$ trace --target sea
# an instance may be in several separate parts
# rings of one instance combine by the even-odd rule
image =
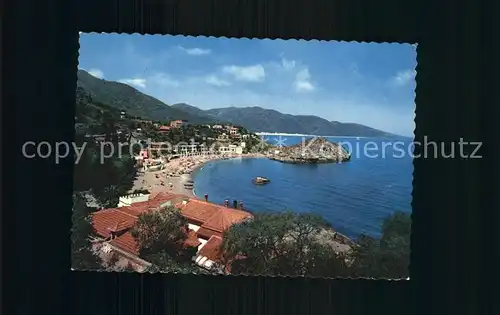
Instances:
[[[362,234],[374,237],[380,237],[383,220],[395,211],[411,212],[413,164],[412,153],[412,138],[386,138],[327,137],[330,141],[339,142],[351,153],[351,161],[338,164],[297,165],[281,163],[263,158],[239,158],[209,162],[193,174],[195,193],[199,199],[208,194],[209,201],[222,204],[229,199],[231,206],[234,200],[242,201],[245,208],[252,212],[278,212],[283,211],[306,212],[321,215],[339,232],[355,239]],[[301,143],[308,137],[302,136],[273,136],[261,136],[267,142],[278,145],[291,145]],[[265,185],[254,185],[251,180],[257,176],[264,176],[272,181]]]

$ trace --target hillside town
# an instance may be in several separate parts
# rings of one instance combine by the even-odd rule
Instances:
[[[214,274],[253,274],[326,277],[375,276],[390,277],[389,270],[395,275],[406,274],[408,265],[409,217],[397,213],[387,221],[389,240],[400,243],[401,237],[390,229],[405,231],[404,244],[399,244],[405,251],[403,258],[390,247],[385,248],[381,241],[366,237],[353,241],[337,231],[321,217],[310,213],[278,212],[256,212],[245,207],[244,200],[225,200],[223,204],[213,203],[207,193],[195,194],[192,174],[207,163],[213,160],[251,157],[284,158],[281,149],[263,142],[260,137],[240,126],[226,123],[191,123],[187,120],[174,119],[163,122],[133,116],[92,100],[89,95],[77,98],[77,114],[75,118],[76,142],[80,147],[86,144],[85,151],[75,168],[74,178],[72,244],[72,265],[74,269],[147,272],[180,272]],[[373,269],[373,259],[390,260],[391,269]],[[114,144],[123,149],[120,155],[105,145]]]
[[[135,170],[133,184],[125,195],[113,198],[114,202],[98,202],[94,190],[76,192],[84,196],[86,208],[94,209],[86,219],[90,219],[92,230],[88,236],[91,242],[91,252],[99,258],[102,267],[111,270],[125,266],[139,272],[147,270],[152,264],[141,257],[139,243],[132,233],[141,214],[150,213],[166,208],[180,213],[187,221],[187,225],[180,229],[186,233],[183,246],[195,249],[192,263],[207,270],[216,268],[228,273],[229,266],[222,266],[219,249],[224,231],[233,224],[252,217],[250,213],[243,210],[242,202],[231,208],[228,200],[224,206],[210,203],[207,195],[203,201],[196,198],[189,184],[191,171],[211,160],[250,156],[256,156],[255,153],[249,153],[249,149],[259,143],[259,137],[242,128],[232,125],[214,124],[197,125],[191,124],[186,120],[174,120],[164,123],[131,116],[124,111],[119,111],[119,118],[115,113],[114,117],[101,110],[99,117],[104,134],[91,134],[92,125],[83,123],[76,117],[76,130],[84,133],[82,139],[98,147],[107,141],[128,141]],[[196,144],[194,139],[203,140]],[[134,151],[134,146],[141,148]]]
[[[175,226],[176,231],[182,231],[178,241],[183,250],[189,250],[191,263],[201,269],[210,272],[231,273],[231,259],[227,259],[221,249],[225,232],[233,226],[253,219],[254,215],[245,209],[242,200],[233,200],[231,207],[228,199],[223,205],[210,202],[208,194],[201,200],[194,195],[191,173],[206,162],[221,159],[267,156],[271,150],[272,146],[263,146],[259,151],[260,138],[238,126],[223,124],[192,125],[187,120],[174,120],[164,124],[127,115],[125,111],[120,111],[120,117],[112,123],[112,129],[108,129],[108,134],[96,135],[85,134],[84,138],[93,140],[94,145],[99,145],[108,140],[127,139],[132,147],[139,142],[141,149],[133,152],[132,160],[135,171],[133,182],[126,193],[102,202],[102,198],[95,198],[93,189],[81,192],[85,200],[85,208],[94,210],[89,212],[88,219],[92,228],[88,236],[92,255],[97,256],[100,265],[108,270],[121,270],[126,269],[142,272],[150,270],[153,265],[142,252],[141,236],[137,235],[138,223],[143,215],[165,212],[177,213],[184,222]],[[353,242],[332,230],[330,241],[333,250],[340,253],[350,251]],[[187,143],[186,136],[203,137],[204,143]],[[172,146],[168,140],[182,140],[176,145]],[[151,230],[159,222],[149,222]],[[245,256],[239,255],[237,260],[241,260]]]

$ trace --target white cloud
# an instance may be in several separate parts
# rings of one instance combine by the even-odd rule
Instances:
[[[161,72],[157,72],[145,78],[139,78],[141,77],[123,79],[117,80],[122,83],[123,83],[144,89],[149,88],[147,89],[152,89],[156,90],[158,89],[173,88],[177,88],[181,86],[181,82],[173,78],[169,75]]]
[[[189,57],[188,61],[195,62],[177,65],[175,58],[188,58],[183,54],[188,54],[189,49],[180,49],[176,42],[164,51],[145,52],[141,50],[135,50],[132,45],[122,48],[122,55],[103,51],[102,62],[93,66],[105,65],[107,79],[111,79],[113,69],[120,69],[120,78],[129,78],[121,81],[140,88],[143,92],[161,100],[167,104],[180,103],[184,102],[203,109],[216,108],[231,106],[243,107],[248,106],[258,106],[277,110],[283,113],[313,115],[344,122],[354,122],[395,133],[410,135],[414,129],[414,103],[397,95],[405,92],[407,87],[391,88],[396,85],[388,85],[388,78],[383,78],[375,83],[368,77],[362,77],[352,85],[352,74],[358,70],[354,63],[348,68],[349,62],[341,67],[342,72],[330,71],[328,76],[322,77],[321,71],[316,69],[314,62],[306,63],[310,54],[302,57],[296,53],[292,56],[277,55],[272,60],[266,59],[247,64],[220,54],[212,54],[216,59],[201,57],[206,66],[200,67],[199,58]],[[389,78],[400,84],[407,75],[403,71],[397,75],[402,79]],[[194,42],[190,47],[191,53],[200,51],[191,47],[203,47]],[[261,82],[265,80],[265,84],[245,84],[245,82]],[[378,98],[378,93],[388,97],[384,99]],[[397,102],[399,109],[395,108]]]
[[[296,61],[294,60],[288,60],[284,58],[283,57],[281,61],[282,63],[282,67],[286,70],[290,70],[294,69],[296,65]]]
[[[224,66],[222,69],[223,72],[229,74],[233,76],[235,80],[251,82],[260,82],[264,80],[266,75],[264,67],[260,64],[256,65],[250,66],[235,66],[237,65]]]
[[[205,82],[211,85],[217,86],[220,87],[227,86],[231,85],[231,83],[227,81],[223,80],[219,78],[215,75],[211,75],[205,78]]]
[[[310,78],[311,80],[311,76],[308,69],[306,68],[300,71],[296,74],[296,78],[294,83],[295,89],[298,92],[309,92],[315,90],[315,86],[311,83]]]
[[[150,82],[154,85],[161,87],[178,87],[180,86],[180,82],[169,75],[164,73],[156,73],[148,78],[148,82]]]
[[[184,51],[189,55],[195,56],[206,55],[211,53],[211,51],[210,49],[194,48],[185,48],[181,46],[178,48]]]
[[[89,70],[88,73],[95,77],[100,78],[98,79],[102,79],[104,78],[104,74],[103,73],[100,69],[94,68],[93,68]]]
[[[123,79],[119,80],[119,82],[137,87],[145,89],[146,87],[146,80],[142,78],[134,78],[132,79]]]
[[[411,82],[415,78],[416,72],[415,70],[404,70],[406,71],[401,71],[396,74],[392,79],[391,77],[391,83],[397,86],[403,86]]]
[[[253,85],[222,89],[218,86],[206,82],[208,77],[200,76],[198,77],[180,77],[176,82],[178,86],[167,86],[153,85],[148,76],[148,84],[145,93],[161,100],[167,104],[186,103],[203,109],[218,108],[232,106],[241,107],[258,106],[296,115],[316,115],[329,120],[337,120],[343,122],[355,122],[386,131],[407,135],[411,135],[414,129],[414,111],[397,112],[382,102],[364,97],[358,94],[340,93],[331,94],[326,90],[316,88],[316,93],[300,93],[301,95],[286,92],[293,80],[282,82],[282,88],[265,90],[255,89]],[[301,88],[308,89],[308,85],[304,84]],[[169,77],[164,74],[157,77]]]

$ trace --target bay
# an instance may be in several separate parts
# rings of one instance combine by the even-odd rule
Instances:
[[[262,158],[240,158],[209,162],[193,174],[195,183],[194,188],[196,194],[200,199],[207,193],[211,202],[223,204],[225,199],[243,201],[244,207],[252,212],[279,211],[309,212],[321,215],[339,232],[354,238],[362,234],[378,237],[383,219],[397,210],[407,212],[411,211],[413,165],[411,153],[411,139],[405,138],[389,139],[328,137],[330,141],[342,142],[344,147],[352,153],[351,161],[338,164],[301,165],[286,164]],[[272,144],[292,145],[304,141],[302,136],[271,136],[264,139]],[[252,184],[252,179],[257,176],[264,176],[270,179],[271,183],[261,186]]]

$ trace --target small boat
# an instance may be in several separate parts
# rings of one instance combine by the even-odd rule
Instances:
[[[254,178],[252,181],[253,184],[259,185],[263,185],[268,183],[271,181],[267,178],[258,176],[259,177]]]

